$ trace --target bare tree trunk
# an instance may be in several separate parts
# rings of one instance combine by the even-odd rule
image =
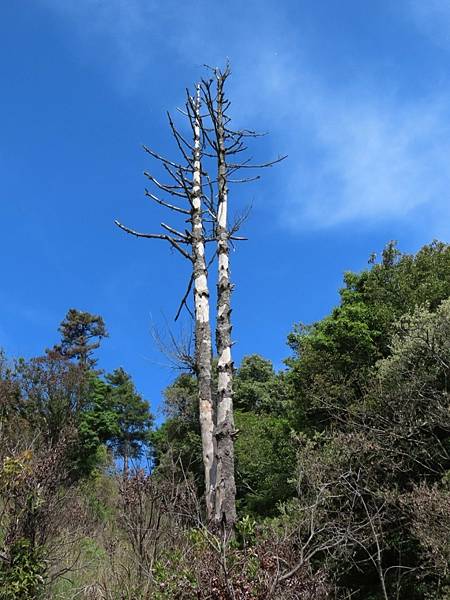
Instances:
[[[223,91],[224,77],[217,71],[216,130],[218,169],[218,200],[216,228],[218,263],[217,306],[216,339],[218,358],[218,379],[217,420],[215,433],[217,448],[217,477],[215,507],[215,522],[229,532],[233,529],[236,521],[236,489],[234,471],[234,442],[235,430],[233,412],[233,364],[231,350],[231,299],[232,285],[230,280],[229,257],[229,236],[227,215],[228,211],[228,195],[224,119],[223,110],[224,96]]]
[[[209,290],[208,286],[202,210],[201,155],[200,90],[198,86],[196,98],[192,105],[194,120],[193,173],[191,198],[192,242],[195,319],[195,361],[198,383],[199,412],[205,480],[205,496],[208,522],[212,521],[214,510],[214,494],[216,474],[215,469],[215,447],[212,390],[212,346],[209,307]]]
[[[123,459],[123,477],[124,479],[128,479],[129,473],[129,463],[128,450],[128,446],[126,445],[124,450]]]
[[[216,340],[218,359],[218,387],[215,436],[216,442],[217,472],[214,521],[227,533],[232,532],[236,519],[236,489],[234,471],[234,439],[236,435],[233,413],[233,368],[231,330],[231,296],[233,287],[230,280],[229,255],[229,242],[246,239],[235,235],[246,217],[245,213],[230,225],[228,217],[228,183],[244,183],[259,179],[259,175],[235,179],[229,177],[241,169],[258,169],[272,166],[286,157],[282,157],[267,163],[255,164],[249,159],[243,160],[236,157],[247,150],[245,139],[257,137],[257,133],[250,130],[233,130],[230,126],[231,119],[227,112],[231,103],[224,95],[224,85],[231,71],[228,64],[225,69],[212,68],[216,84],[215,94],[212,90],[213,79],[202,81],[202,92],[212,128],[202,130],[205,139],[213,153],[204,156],[213,156],[217,162],[217,202],[210,211],[215,222],[214,238],[217,242],[218,270]]]

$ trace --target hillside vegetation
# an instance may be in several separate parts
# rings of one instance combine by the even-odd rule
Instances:
[[[0,355],[0,598],[6,600],[88,600],[255,599],[450,600],[450,245],[435,241],[414,255],[402,254],[392,242],[360,273],[345,273],[338,306],[316,324],[297,324],[289,335],[285,367],[277,373],[269,359],[252,353],[244,358],[234,372],[235,470],[238,521],[233,536],[223,539],[205,520],[202,450],[196,370],[182,372],[164,392],[165,422],[156,428],[149,406],[123,368],[105,374],[95,352],[108,331],[101,317],[71,308],[60,326],[61,341],[30,360]],[[217,362],[212,377],[217,379]]]

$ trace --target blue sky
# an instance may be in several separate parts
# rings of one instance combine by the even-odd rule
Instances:
[[[450,2],[442,0],[359,1],[249,0],[245,2],[125,0],[25,0],[1,3],[0,12],[1,56],[0,206],[2,273],[0,285],[0,343],[10,355],[34,356],[57,340],[56,328],[70,306],[102,314],[111,333],[100,354],[103,368],[122,366],[133,375],[140,390],[156,410],[163,389],[175,376],[152,340],[151,328],[163,329],[173,316],[186,283],[187,265],[162,242],[132,239],[113,227],[114,218],[142,230],[157,231],[162,214],[142,196],[146,181],[141,172],[152,167],[140,144],[145,143],[171,156],[175,152],[164,115],[183,103],[184,90],[204,74],[201,64],[221,65],[228,56],[234,71],[229,87],[236,125],[271,132],[255,144],[255,157],[271,158],[285,152],[289,160],[265,172],[261,182],[232,190],[231,202],[236,213],[250,203],[254,206],[243,232],[250,238],[233,253],[235,360],[255,351],[272,359],[278,367],[289,352],[284,341],[294,322],[310,322],[324,316],[336,302],[343,270],[364,268],[371,251],[380,251],[387,240],[397,239],[402,250],[414,251],[434,237],[448,241],[450,206]]]

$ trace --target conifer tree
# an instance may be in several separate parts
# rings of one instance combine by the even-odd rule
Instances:
[[[97,361],[93,356],[93,352],[100,347],[101,339],[108,336],[105,324],[101,316],[82,311],[72,308],[67,313],[59,328],[61,335],[61,343],[52,349],[67,359],[76,359],[84,369],[90,369],[94,367]]]
[[[112,373],[106,376],[106,381],[110,385],[109,404],[116,418],[116,430],[109,441],[115,452],[123,461],[123,468],[124,476],[128,475],[130,459],[135,459],[140,457],[145,446],[149,441],[150,430],[153,423],[153,417],[150,412],[149,403],[138,394],[130,375],[122,368],[118,368]]]

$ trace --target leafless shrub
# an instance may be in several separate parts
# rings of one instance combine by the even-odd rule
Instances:
[[[423,484],[414,487],[413,491],[408,494],[403,495],[401,499],[402,503],[411,515],[413,533],[425,551],[424,555],[429,569],[434,570],[442,579],[450,574],[450,491],[437,485],[431,487]]]
[[[131,477],[124,479],[120,482],[120,504],[118,521],[130,544],[138,563],[140,575],[151,577],[154,565],[168,544],[173,543],[176,532],[183,527],[183,523],[192,513],[192,506],[190,490],[187,485],[170,481],[158,479],[140,469],[134,472]]]

